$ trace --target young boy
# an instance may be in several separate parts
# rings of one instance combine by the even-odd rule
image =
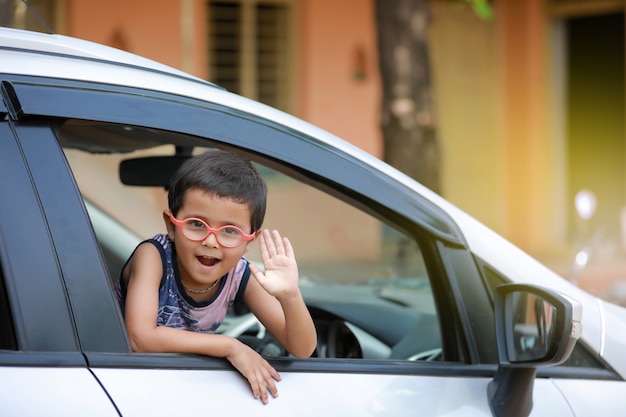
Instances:
[[[167,233],[140,243],[123,268],[117,289],[131,346],[135,352],[172,352],[193,353],[226,358],[248,380],[255,398],[268,403],[268,389],[274,398],[278,395],[275,382],[282,378],[267,361],[252,349],[234,338],[214,333],[225,317],[228,307],[241,298],[267,329],[292,355],[302,358],[310,357],[316,346],[316,331],[298,287],[298,269],[290,242],[276,231],[261,230],[266,204],[266,185],[250,162],[234,154],[221,151],[210,151],[187,160],[171,179],[168,197],[169,210],[163,212]],[[265,273],[242,257],[258,237]]]

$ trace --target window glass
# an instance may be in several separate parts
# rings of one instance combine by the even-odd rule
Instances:
[[[432,293],[422,254],[415,240],[358,209],[316,189],[268,169],[263,169],[269,188],[268,210],[265,227],[278,229],[291,240],[297,255],[303,293],[316,317],[316,322],[322,343],[320,356],[408,359],[428,359],[439,358],[441,343]],[[337,339],[343,343],[333,345]]]
[[[415,239],[342,201],[257,162],[257,168],[268,184],[268,205],[264,227],[278,230],[292,241],[298,262],[302,292],[315,321],[319,342],[316,356],[331,357],[408,360],[435,360],[441,357],[441,342],[436,310],[423,256]],[[207,145],[196,138],[150,129],[69,120],[57,131],[84,199],[112,279],[116,280],[123,264],[139,241],[165,231],[161,212],[167,207],[166,192],[163,186],[151,187],[121,185],[119,170],[121,160],[146,156],[172,156],[176,149],[183,154],[191,152],[193,145]],[[219,330],[230,332],[239,318],[248,314],[244,308],[233,309],[233,320],[225,322]],[[263,329],[255,322],[236,335],[250,339],[262,334]],[[252,262],[261,263],[256,242],[246,256]],[[270,348],[263,351],[266,355],[280,354],[280,347],[270,344]],[[152,179],[158,173],[147,170],[141,175]],[[193,153],[206,152],[206,148],[195,146]],[[159,162],[157,171],[164,167],[165,162]]]

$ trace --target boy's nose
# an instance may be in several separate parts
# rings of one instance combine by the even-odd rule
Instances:
[[[212,232],[208,234],[208,236],[202,241],[202,245],[206,247],[210,247],[215,248],[219,247],[219,242],[217,241],[217,237],[216,233]]]

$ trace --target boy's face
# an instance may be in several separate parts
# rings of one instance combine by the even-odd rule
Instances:
[[[191,241],[184,236],[181,229],[172,224],[169,218],[169,211],[164,211],[164,218],[170,239],[174,241],[177,254],[178,265],[182,280],[188,288],[199,290],[208,287],[234,267],[240,258],[248,251],[254,240],[245,241],[235,248],[227,248],[220,245],[213,233],[201,241]],[[251,233],[251,213],[248,205],[236,202],[230,199],[221,198],[198,189],[192,189],[185,193],[183,204],[176,215],[177,219],[182,220],[193,217],[201,219],[214,229],[227,225],[235,225],[246,233]]]

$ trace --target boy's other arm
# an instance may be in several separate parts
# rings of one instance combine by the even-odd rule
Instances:
[[[272,296],[262,288],[260,284],[254,280],[250,280],[244,296],[244,300],[252,312],[285,349],[294,356],[301,358],[309,358],[315,349],[317,344],[317,335],[312,319],[299,291],[292,296],[279,299]]]
[[[317,342],[316,330],[309,312],[302,297],[298,284],[299,275],[293,249],[287,238],[282,238],[277,231],[264,230],[259,239],[259,245],[265,271],[261,271],[251,263],[250,268],[254,278],[249,281],[243,299],[251,310],[284,348],[296,357],[305,358],[310,356],[316,348]]]

